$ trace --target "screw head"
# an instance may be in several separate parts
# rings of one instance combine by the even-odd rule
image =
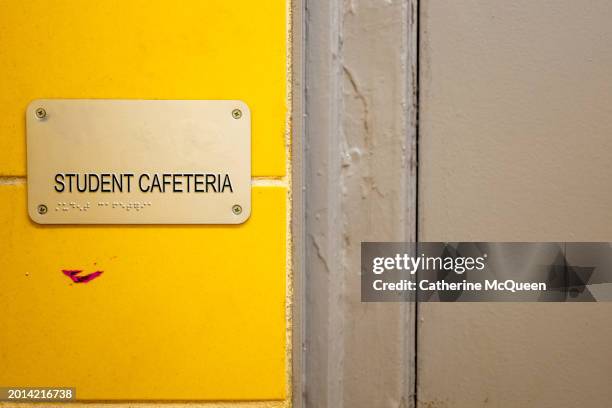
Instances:
[[[43,215],[47,213],[48,211],[47,205],[41,204],[37,206],[37,212],[41,215]]]
[[[45,109],[41,108],[37,108],[35,111],[35,114],[36,118],[40,119],[44,119],[47,115],[47,113]]]
[[[234,109],[232,112],[232,117],[235,119],[240,119],[242,117],[242,113],[240,109]]]
[[[232,210],[232,212],[236,215],[237,215],[241,214],[242,210],[242,208],[241,206],[236,204],[237,205],[233,205]]]

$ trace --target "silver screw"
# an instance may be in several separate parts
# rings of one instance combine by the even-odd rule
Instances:
[[[36,118],[41,119],[42,119],[46,118],[47,114],[46,110],[42,108],[38,108],[35,110],[35,114]]]
[[[37,210],[40,215],[43,215],[47,213],[48,211],[48,209],[46,205],[42,204],[40,205],[38,205]]]
[[[232,212],[236,215],[237,215],[241,214],[242,210],[242,208],[241,206],[236,204],[237,205],[233,205],[232,210]]]
[[[234,109],[232,112],[232,117],[235,119],[240,119],[242,117],[242,113],[240,109]]]

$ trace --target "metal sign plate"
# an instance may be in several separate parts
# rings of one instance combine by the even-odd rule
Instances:
[[[220,100],[57,100],[34,100],[27,109],[28,208],[31,219],[40,224],[239,224],[247,220],[251,210],[251,119],[248,107],[242,101]]]

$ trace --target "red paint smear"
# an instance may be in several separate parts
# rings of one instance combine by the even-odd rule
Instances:
[[[64,274],[70,278],[73,282],[78,283],[86,283],[96,278],[101,275],[104,271],[98,271],[85,275],[81,276],[77,276],[78,274],[82,272],[82,270],[62,270],[63,274]]]

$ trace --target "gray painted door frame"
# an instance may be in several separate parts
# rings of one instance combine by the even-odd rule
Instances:
[[[415,399],[416,304],[411,303],[360,303],[360,242],[365,241],[415,241],[417,228],[417,85],[418,13],[417,0],[339,0],[321,1],[295,0],[292,7],[292,127],[293,131],[292,218],[293,253],[292,380],[293,405],[297,407],[413,407]]]

